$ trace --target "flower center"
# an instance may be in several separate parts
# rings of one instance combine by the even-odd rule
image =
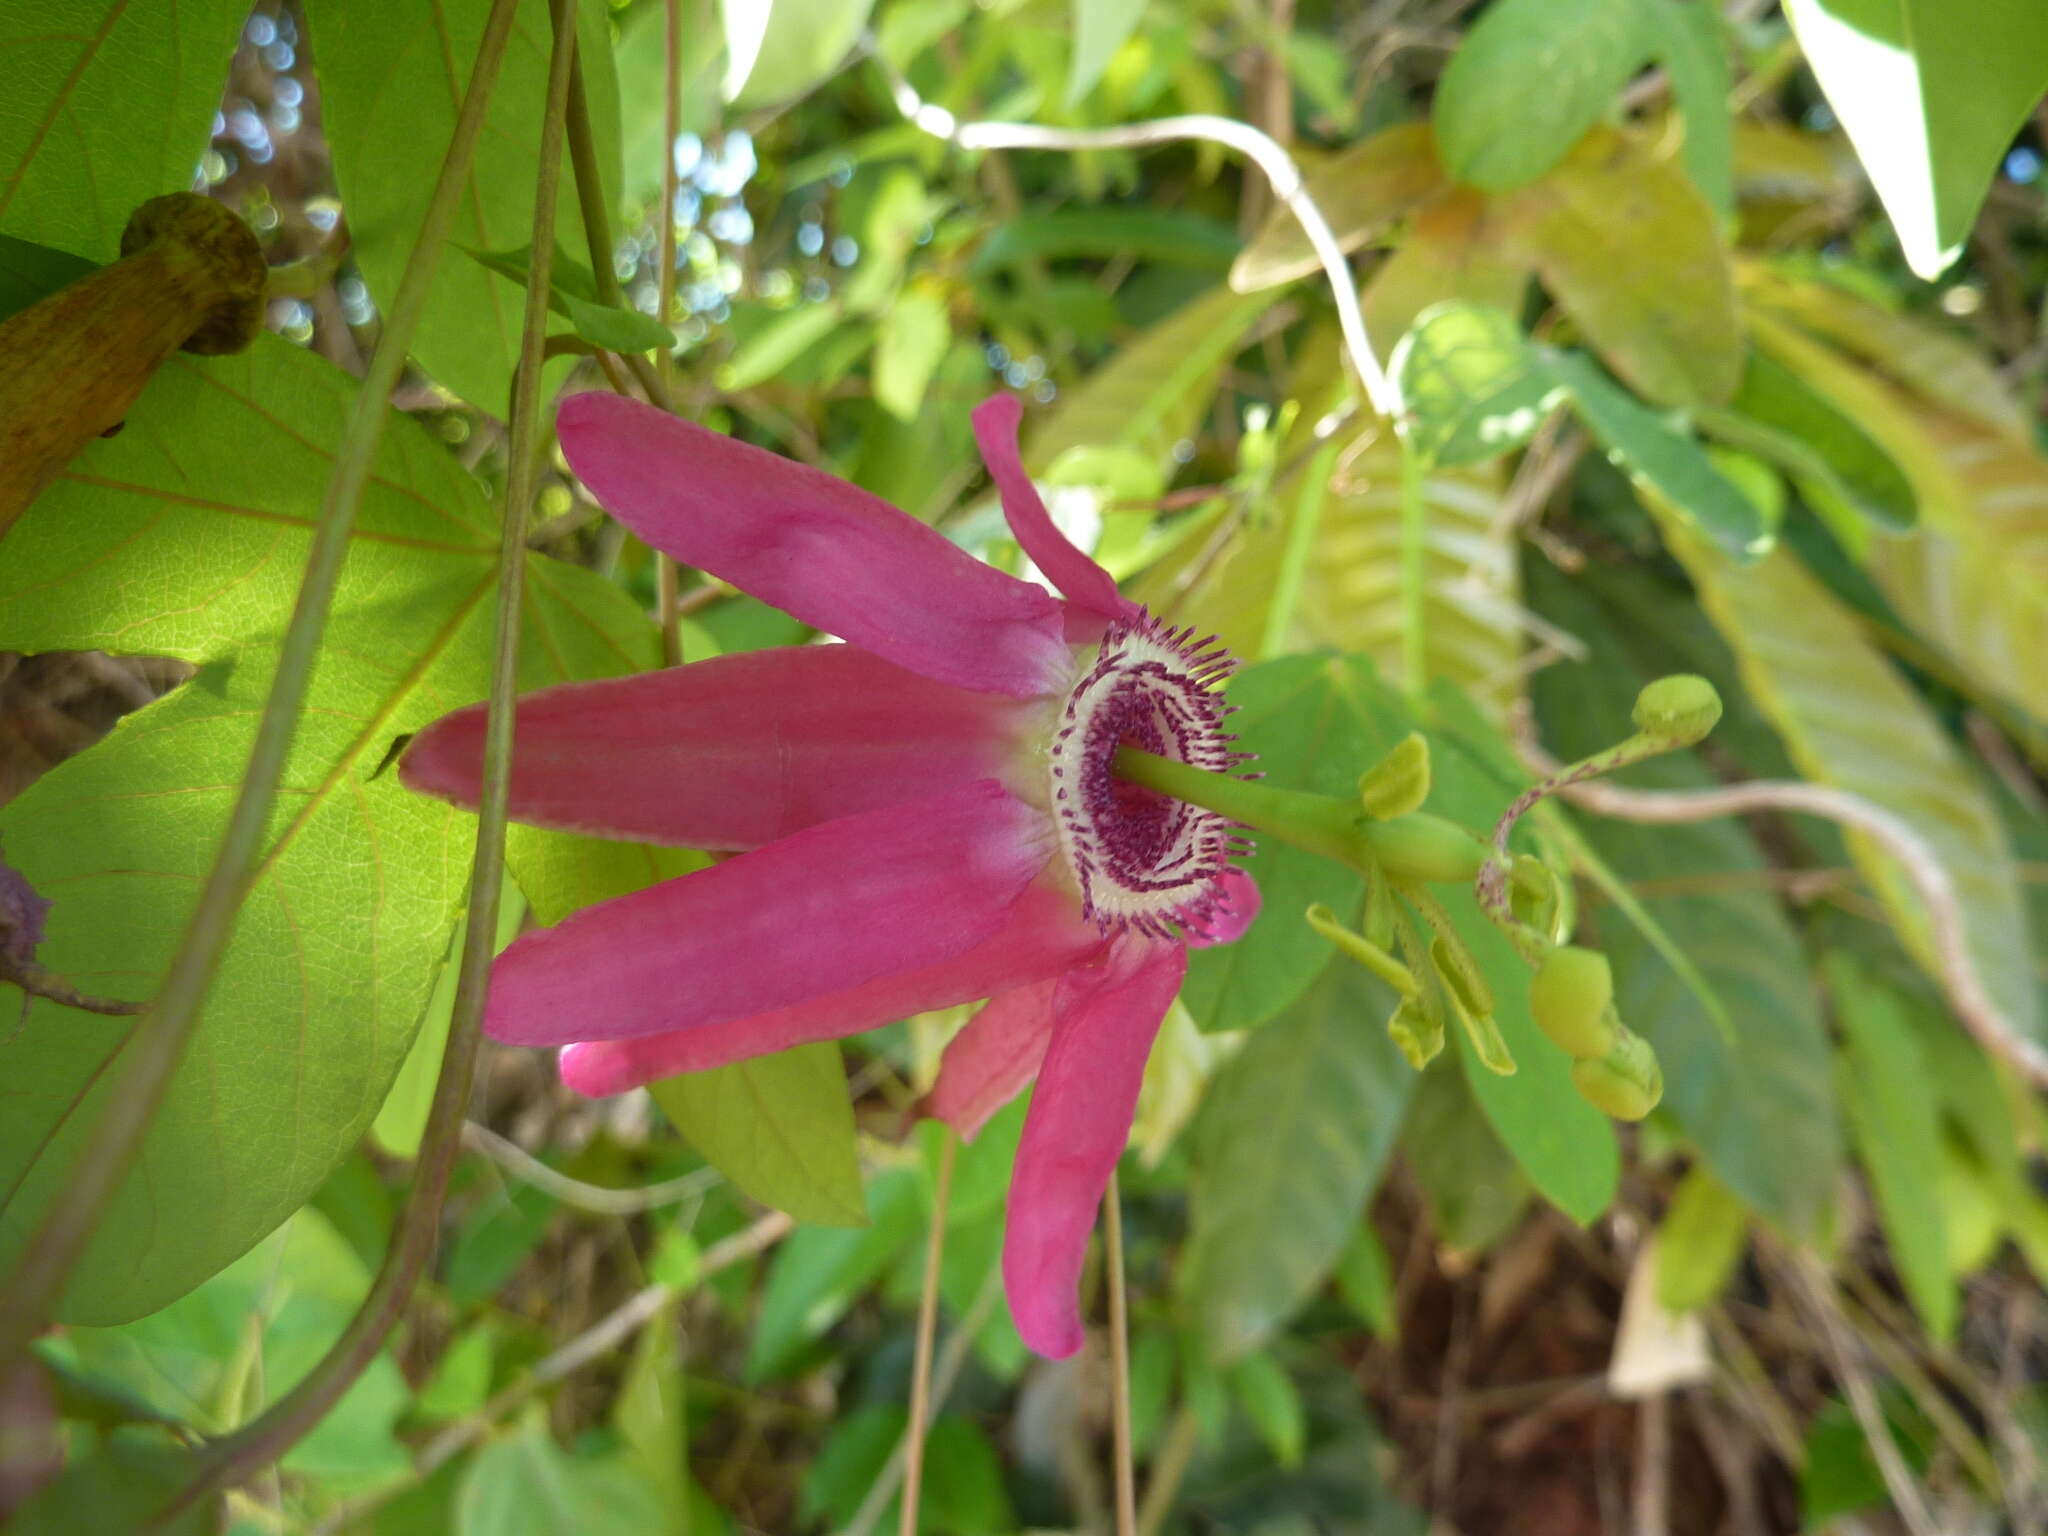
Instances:
[[[1117,749],[1127,745],[1209,771],[1223,772],[1249,759],[1221,728],[1229,708],[1215,689],[1236,665],[1213,637],[1197,640],[1192,629],[1170,630],[1143,612],[1110,627],[1094,662],[1069,695],[1051,747],[1051,790],[1060,840],[1079,887],[1085,913],[1107,932],[1133,929],[1161,938],[1179,937],[1176,927],[1201,929],[1215,912],[1230,859],[1249,850],[1226,817],[1117,778],[1111,767]]]

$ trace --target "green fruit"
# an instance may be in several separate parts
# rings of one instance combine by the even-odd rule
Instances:
[[[1640,1037],[1624,1031],[1606,1056],[1578,1060],[1572,1067],[1573,1083],[1582,1097],[1612,1118],[1638,1122],[1654,1109],[1662,1096],[1662,1072],[1651,1046]]]
[[[1690,674],[1676,674],[1653,681],[1640,691],[1632,716],[1636,728],[1645,735],[1679,746],[1692,745],[1707,736],[1721,716],[1723,706],[1716,689],[1705,678]]]
[[[1530,992],[1531,1013],[1546,1036],[1574,1058],[1603,1058],[1613,1049],[1621,1032],[1613,1006],[1613,987],[1610,964],[1602,953],[1579,946],[1564,946],[1551,951],[1533,977]]]
[[[1430,754],[1426,739],[1419,733],[1411,732],[1359,779],[1359,795],[1366,814],[1376,820],[1387,821],[1418,811],[1427,797],[1431,784]]]
[[[1460,883],[1474,879],[1485,860],[1487,850],[1474,835],[1458,824],[1427,813],[1412,812],[1392,820],[1363,822],[1358,829],[1372,856],[1395,883],[1435,882]]]

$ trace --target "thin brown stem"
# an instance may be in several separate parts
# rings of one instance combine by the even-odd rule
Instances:
[[[935,1185],[933,1209],[925,1255],[914,1355],[909,1416],[905,1442],[904,1484],[899,1522],[900,1536],[916,1536],[925,1444],[930,1415],[930,1375],[935,1341],[946,1217],[958,1140],[950,1131],[943,1131]]]
[[[1113,1170],[1103,1200],[1110,1342],[1113,1448],[1117,1536],[1137,1536],[1137,1519],[1130,1405],[1130,1374],[1126,1288],[1119,1183]]]

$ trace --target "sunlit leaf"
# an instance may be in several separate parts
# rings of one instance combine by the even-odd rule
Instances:
[[[2030,946],[2013,858],[1994,808],[1966,771],[1961,754],[1905,680],[1872,647],[1854,618],[1782,548],[1754,565],[1740,569],[1667,521],[1665,534],[1699,589],[1701,601],[1739,660],[1745,686],[1778,729],[1793,760],[1807,778],[1852,792],[1896,816],[1920,838],[1948,875],[1962,912],[1967,952],[2005,1026],[2024,1039],[2041,1039]],[[1916,960],[1938,976],[1924,906],[1897,863],[1860,834],[1850,833],[1850,846]]]
[[[1389,127],[1307,170],[1304,189],[1330,225],[1341,249],[1348,252],[1365,245],[1403,216],[1447,189],[1448,178],[1437,156],[1433,131],[1427,122],[1418,121]],[[1294,215],[1282,205],[1273,210],[1251,244],[1238,256],[1228,279],[1232,288],[1247,293],[1302,277],[1318,270],[1318,258]]]
[[[1921,278],[1933,280],[1955,260],[2013,137],[2048,87],[2048,9],[2002,0],[1787,0],[1785,9],[1806,60],[1856,149],[1900,240],[1907,262]]]
[[[516,1434],[487,1443],[469,1460],[456,1502],[454,1536],[554,1536],[568,1530],[595,1536],[640,1536],[661,1528],[662,1512],[657,1492],[637,1465],[627,1459],[571,1456],[554,1444],[543,1413],[535,1412]]]
[[[1721,1293],[1744,1251],[1748,1220],[1743,1204],[1704,1167],[1695,1166],[1680,1183],[1657,1230],[1657,1300],[1668,1313],[1684,1313],[1706,1306]]]
[[[1725,216],[1734,204],[1733,129],[1728,99],[1732,83],[1717,8],[1703,0],[1653,0],[1644,13],[1653,59],[1666,70],[1682,118],[1684,135],[1683,158],[1688,172],[1711,206]]]
[[[1394,995],[1357,966],[1337,964],[1281,1017],[1257,1033],[1216,1077],[1195,1131],[1189,1240],[1179,1282],[1197,1314],[1211,1353],[1219,1362],[1240,1359],[1263,1344],[1333,1269],[1389,1154],[1415,1077],[1384,1032]]]
[[[1114,54],[1135,31],[1144,13],[1145,0],[1073,0],[1073,49],[1065,96],[1069,107],[1077,105],[1100,80]]]
[[[40,0],[0,11],[0,67],[6,72],[5,109],[0,111],[0,231],[104,262],[116,258],[121,230],[136,207],[148,198],[189,188],[209,139],[225,76],[250,8],[239,0],[156,0],[138,5],[121,0]]]
[[[1636,0],[1496,0],[1469,29],[1438,84],[1432,113],[1443,161],[1455,179],[1488,192],[1504,192],[1525,185],[1553,168],[1602,117],[1621,88],[1648,57],[1653,37]]]
[[[471,819],[373,774],[395,737],[485,693],[497,518],[478,486],[421,427],[394,420],[367,488],[264,857],[190,1051],[65,1305],[75,1322],[117,1322],[160,1306],[232,1260],[303,1202],[364,1131],[407,1050],[432,988],[468,875]],[[323,361],[278,341],[229,359],[169,362],[135,406],[121,435],[93,443],[13,529],[0,570],[0,644],[27,650],[77,648],[164,653],[200,663],[198,678],[34,785],[0,815],[10,859],[56,899],[42,961],[99,994],[146,998],[171,958],[235,793],[295,590],[354,385]],[[13,1106],[0,1124],[0,1163],[8,1172],[0,1244],[12,1252],[29,1235],[96,1113],[133,1023],[37,1003],[9,1051]],[[530,564],[521,685],[638,668],[654,660],[651,628],[621,592],[590,573],[536,557]]]
[[[1513,320],[1501,311],[1451,303],[1428,309],[1397,346],[1390,364],[1410,416],[1409,440],[1427,464],[1456,465],[1492,458],[1525,444],[1565,391],[1532,351]]]
[[[1422,313],[1438,303],[1451,302],[1498,310],[1513,317],[1521,313],[1533,270],[1527,259],[1505,247],[1499,238],[1498,221],[1485,198],[1469,189],[1456,188],[1417,210],[1398,245],[1374,271],[1360,297],[1367,330],[1377,347],[1388,349],[1409,330]]]
[[[1740,379],[1744,350],[1729,256],[1715,212],[1677,160],[1659,157],[1635,139],[1602,128],[1591,135],[1549,175],[1500,201],[1501,240],[1536,269],[1546,288],[1612,370],[1647,400],[1664,405],[1710,405],[1728,400]]]
[[[913,418],[923,405],[927,387],[953,339],[947,308],[941,299],[919,290],[902,293],[881,319],[877,335],[874,365],[874,388],[878,404],[903,421]]]
[[[783,102],[805,94],[837,69],[856,41],[872,10],[873,0],[719,0],[725,23],[727,62],[725,94],[735,107],[745,108]]]
[[[306,25],[320,82],[323,123],[348,221],[351,250],[375,299],[390,304],[424,217],[435,179],[432,170],[451,135],[490,7],[486,0],[448,0],[426,7],[405,0],[310,0]],[[476,251],[505,251],[529,242],[551,30],[547,0],[522,0],[450,239]],[[453,251],[445,253],[413,341],[412,354],[435,381],[493,414],[505,411],[518,344],[522,295],[508,282],[484,280]],[[611,203],[618,183],[619,117],[606,8],[599,0],[586,0],[578,9],[578,53],[586,78],[599,164]],[[585,250],[577,201],[564,187],[557,226],[559,243],[571,251]]]
[[[61,250],[0,234],[0,320],[32,304],[94,270],[94,264]]]

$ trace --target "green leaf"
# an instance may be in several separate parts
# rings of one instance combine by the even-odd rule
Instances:
[[[856,1227],[867,1220],[851,1106],[838,1044],[825,1041],[715,1069],[668,1078],[649,1086],[657,1103],[693,1145],[748,1195],[804,1221]]]
[[[1744,1205],[1703,1166],[1695,1166],[1681,1182],[1657,1231],[1657,1298],[1663,1309],[1674,1314],[1693,1311],[1710,1303],[1722,1292],[1744,1251],[1748,1219]]]
[[[1951,1340],[1959,1314],[1959,1295],[1949,1273],[1941,1195],[1942,1148],[1938,1101],[1929,1091],[1928,1067],[1912,1028],[1896,998],[1845,951],[1827,955],[1822,966],[1845,1037],[1843,1093],[1860,1158],[1871,1177],[1884,1230],[1907,1295],[1936,1341]]]
[[[586,1536],[643,1536],[662,1527],[662,1510],[656,1491],[636,1465],[621,1458],[602,1460],[569,1456],[557,1447],[548,1431],[544,1410],[536,1408],[516,1434],[487,1443],[467,1464],[456,1501],[454,1536],[553,1536],[572,1531]]]
[[[738,109],[789,101],[806,93],[838,69],[866,25],[874,0],[720,0],[727,49],[726,98]]]
[[[0,320],[30,306],[95,269],[93,264],[63,251],[0,234]]]
[[[1588,816],[1574,823],[1592,850],[1632,887],[1680,886],[1670,894],[1644,893],[1643,905],[1712,990],[1703,998],[1650,938],[1618,915],[1599,924],[1598,944],[1614,965],[1618,1011],[1658,1052],[1667,1087],[1661,1112],[1692,1138],[1719,1181],[1792,1236],[1813,1237],[1832,1209],[1842,1149],[1833,1095],[1831,1058],[1802,945],[1777,896],[1742,878],[1768,867],[1750,835],[1733,820],[1654,827]],[[1588,645],[1586,662],[1544,669],[1531,688],[1550,750],[1571,761],[1629,735],[1634,694],[1650,674],[1676,669],[1624,647],[1620,633],[1637,634],[1643,606],[1604,616],[1583,584],[1544,570],[1531,576],[1531,600],[1543,616]],[[1673,754],[1629,770],[1630,784],[1666,789],[1707,788],[1715,778],[1690,754]],[[1659,591],[1649,596],[1665,634],[1675,633],[1671,599]]]
[[[729,392],[749,389],[784,372],[800,356],[827,338],[846,321],[840,304],[835,299],[779,312],[742,341],[729,360],[717,370],[718,387]]]
[[[1513,1229],[1528,1204],[1531,1193],[1528,1180],[1493,1130],[1474,1100],[1465,1074],[1452,1062],[1440,1060],[1420,1075],[1401,1138],[1402,1159],[1422,1191],[1434,1231],[1452,1252],[1470,1254],[1484,1252]]]
[[[199,1452],[156,1432],[122,1429],[70,1463],[59,1477],[14,1510],[6,1526],[9,1536],[77,1536],[81,1532],[153,1530],[163,1536],[214,1536],[225,1517],[224,1501],[217,1497],[201,1501],[166,1523],[148,1525],[169,1500],[192,1480],[200,1468]]]
[[[373,773],[393,739],[486,692],[497,515],[445,448],[413,421],[392,421],[366,490],[268,846],[191,1049],[99,1236],[74,1277],[63,1315],[75,1322],[118,1322],[158,1308],[229,1262],[299,1206],[363,1133],[404,1057],[434,984],[468,876],[471,818]],[[202,664],[192,683],[123,723],[105,743],[55,769],[0,813],[9,859],[56,899],[42,961],[99,994],[146,998],[169,962],[235,794],[318,510],[355,386],[327,363],[277,340],[232,358],[169,361],[130,411],[122,434],[93,442],[11,531],[0,568],[0,645],[25,650],[100,649],[173,655]],[[8,1078],[22,1096],[0,1127],[0,1249],[9,1255],[29,1236],[93,1119],[133,1022],[36,1003],[11,1049]],[[628,598],[592,573],[532,559],[520,672],[522,687],[646,666],[655,658],[653,630]]]
[[[1029,262],[1084,257],[1127,257],[1166,264],[1219,269],[1228,267],[1241,246],[1236,228],[1211,217],[1176,208],[1089,205],[1081,208],[1039,209],[996,226],[975,254],[969,270],[977,276],[1016,267]]]
[[[636,212],[659,196],[671,150],[667,121],[666,5],[633,7],[621,20],[615,53],[621,116],[621,207]],[[681,38],[678,132],[702,135],[715,126],[723,105],[719,88],[725,65],[722,29],[688,22],[692,12],[685,10]]]
[[[749,1344],[743,1378],[750,1386],[785,1374],[797,1364],[805,1346],[837,1322],[858,1295],[920,1235],[925,1215],[921,1176],[913,1169],[898,1169],[878,1176],[868,1190],[870,1223],[866,1228],[802,1227],[777,1248]]]
[[[1653,0],[1644,16],[1654,62],[1665,68],[1684,127],[1683,159],[1689,174],[1709,204],[1724,218],[1734,209],[1734,144],[1729,99],[1732,83],[1717,8],[1708,0]]]
[[[430,7],[404,0],[309,0],[308,23],[321,89],[321,111],[336,178],[347,213],[353,253],[374,296],[389,305],[429,204],[440,156],[448,143],[490,7],[487,0],[443,0]],[[551,30],[547,0],[522,0],[451,235],[454,244],[480,251],[505,250],[529,240]],[[413,341],[413,357],[439,384],[495,415],[504,411],[518,348],[522,298],[512,286],[481,280],[451,253],[444,255]],[[585,75],[599,165],[610,206],[618,184],[619,118],[606,7],[598,0],[583,0],[578,12],[578,53]],[[567,165],[556,238],[571,250],[585,249],[577,200],[567,187]]]
[[[1932,282],[1956,259],[2010,142],[2048,87],[2048,9],[2001,0],[1787,0],[1785,12],[1811,68],[1865,167],[1915,274]]]
[[[1678,162],[1657,156],[1639,140],[1604,129],[1593,134],[1547,177],[1499,202],[1491,229],[1502,249],[1535,268],[1546,287],[1596,352],[1636,393],[1657,404],[1675,406],[1719,405],[1731,396],[1742,374],[1744,343],[1729,255],[1717,214]]]
[[[1145,0],[1072,0],[1074,44],[1066,90],[1067,107],[1076,107],[1102,77],[1117,50],[1135,32],[1144,12]]]
[[[1433,128],[1424,120],[1386,128],[1339,154],[1306,167],[1304,191],[1321,210],[1342,250],[1349,252],[1362,247],[1448,188],[1448,179],[1438,156]],[[1231,288],[1248,294],[1320,271],[1320,262],[1295,216],[1283,206],[1273,209],[1252,243],[1238,255],[1228,278]]]
[[[1502,311],[1447,302],[1428,309],[1396,347],[1390,364],[1410,416],[1409,439],[1428,465],[1459,465],[1495,457],[1525,444],[1563,394],[1563,387],[1535,356],[1514,321]]]
[[[890,414],[905,422],[914,419],[923,407],[928,386],[953,339],[946,305],[941,299],[919,291],[904,292],[884,314],[879,325],[873,369],[876,401]]]
[[[322,1215],[304,1209],[263,1243],[201,1287],[146,1318],[116,1328],[69,1328],[53,1346],[90,1374],[124,1383],[161,1411],[215,1434],[230,1429],[297,1383],[338,1337],[369,1289],[369,1269]],[[389,1353],[380,1353],[311,1434],[285,1454],[284,1469],[343,1489],[366,1487],[404,1472],[408,1459],[392,1432],[411,1395]]]
[[[1300,1395],[1284,1369],[1268,1353],[1254,1353],[1240,1360],[1231,1373],[1231,1384],[1238,1401],[1281,1468],[1295,1468],[1302,1462],[1307,1434],[1306,1413]]]
[[[1174,445],[1192,433],[1214,392],[1216,377],[1236,351],[1247,328],[1274,302],[1278,295],[1244,296],[1219,287],[1196,298],[1134,339],[1078,386],[1061,390],[1060,403],[1037,424],[1026,441],[1026,460],[1034,471],[1043,471],[1071,448],[1123,442],[1142,448],[1162,464],[1170,462]]]
[[[1547,352],[1547,364],[1566,390],[1585,428],[1639,487],[1654,494],[1691,528],[1703,533],[1722,551],[1742,560],[1754,560],[1770,548],[1775,536],[1755,502],[1721,474],[1695,440],[1662,417],[1640,405],[1582,354]]]
[[[0,113],[0,231],[98,260],[114,260],[121,230],[139,203],[158,195],[191,187],[249,7],[238,0],[155,0],[138,6],[123,0],[41,0],[0,11],[0,54],[6,77],[6,110]]]
[[[1841,1398],[1829,1398],[1808,1428],[1799,1480],[1801,1526],[1802,1530],[1826,1530],[1841,1516],[1865,1509],[1891,1510],[1889,1490],[1853,1409]],[[1941,1441],[1925,1413],[1904,1389],[1885,1381],[1879,1389],[1883,1417],[1906,1468],[1916,1477],[1925,1471]]]
[[[1384,1031],[1394,995],[1354,966],[1330,965],[1312,992],[1252,1038],[1215,1078],[1197,1124],[1190,1177],[1191,1218],[1178,1288],[1192,1303],[1211,1355],[1221,1363],[1241,1359],[1259,1348],[1329,1275],[1386,1163],[1414,1077]]]
[[[2044,1038],[2034,985],[2034,963],[2014,860],[1994,806],[1967,770],[1964,758],[1911,687],[1869,643],[1856,619],[1783,548],[1755,565],[1739,569],[1666,519],[1665,536],[1699,589],[1701,602],[1737,657],[1745,686],[1779,732],[1794,763],[1807,778],[1857,794],[1906,823],[1946,871],[1961,909],[1967,951],[2006,1027],[2024,1039]],[[1883,902],[1906,948],[1930,974],[1940,975],[1920,898],[1894,860],[1859,833],[1847,839],[1856,862]]]
[[[1266,917],[1235,944],[1192,949],[1180,999],[1200,1026],[1209,1031],[1255,1028],[1274,1018],[1308,991],[1335,952],[1299,916],[1317,901],[1345,916],[1355,915],[1364,899],[1364,879],[1344,866],[1262,836],[1243,866],[1258,884]],[[1230,718],[1241,748],[1258,754],[1259,765],[1276,787],[1348,795],[1360,764],[1373,758],[1373,744],[1345,693],[1340,662],[1297,655],[1247,669],[1232,680],[1228,697],[1239,711]]]
[[[1525,185],[1552,169],[1605,114],[1624,84],[1644,64],[1653,42],[1641,7],[1632,0],[1495,0],[1466,34],[1439,81],[1432,109],[1442,159],[1456,180],[1489,192],[1504,192]]]
[[[1774,455],[1797,477],[1804,469],[1823,494],[1838,496],[1875,524],[1894,531],[1912,527],[1919,513],[1914,487],[1896,462],[1851,418],[1767,352],[1752,351],[1741,384],[1728,409],[1772,431],[1797,449],[1793,456]],[[1745,444],[1769,455],[1771,447],[1767,444]]]
[[[1405,334],[1425,310],[1438,303],[1457,301],[1514,315],[1522,313],[1534,268],[1524,253],[1510,249],[1499,239],[1491,204],[1479,192],[1459,187],[1416,210],[1399,243],[1373,273],[1360,296],[1369,336],[1382,345]]]
[[[1397,1323],[1390,1260],[1369,1219],[1358,1223],[1337,1262],[1334,1278],[1340,1295],[1376,1338],[1392,1340]]]

